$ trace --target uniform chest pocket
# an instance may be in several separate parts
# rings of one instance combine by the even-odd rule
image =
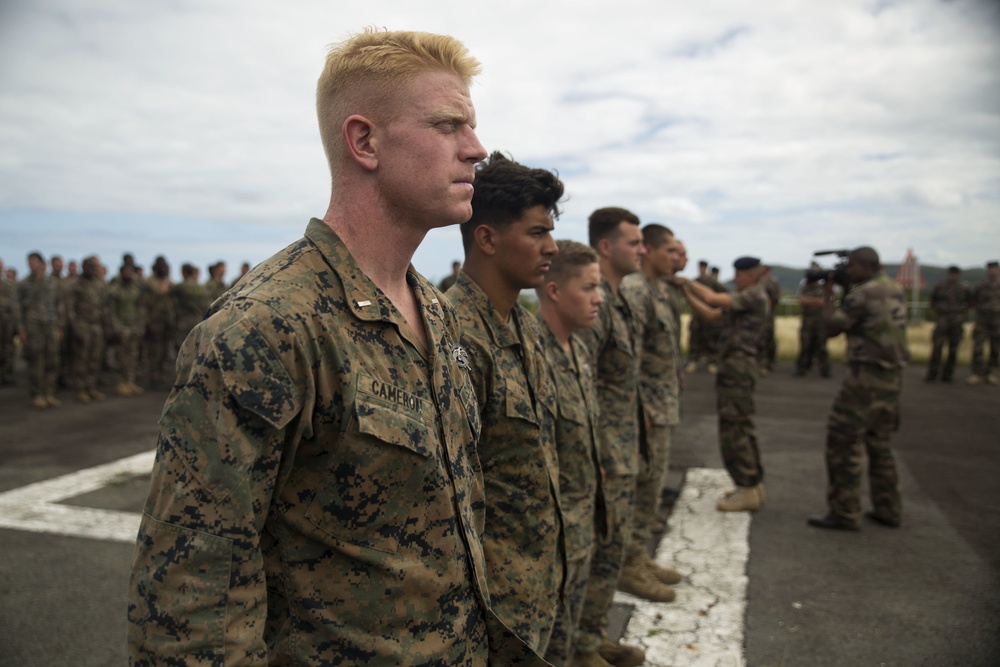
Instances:
[[[534,405],[531,399],[528,388],[512,380],[509,379],[505,381],[505,409],[507,418],[521,419],[537,426],[538,420],[535,411]]]
[[[427,530],[433,514],[431,498],[439,495],[445,479],[438,454],[439,440],[432,407],[426,398],[409,394],[375,380],[375,393],[370,392],[372,380],[368,379],[369,387],[359,386],[349,424],[337,445],[323,483],[306,513],[306,518],[325,533],[338,540],[362,547],[392,553],[397,552],[402,537]]]

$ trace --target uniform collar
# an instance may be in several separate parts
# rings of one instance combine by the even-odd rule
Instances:
[[[493,344],[499,347],[508,347],[520,344],[512,329],[511,322],[523,327],[524,322],[519,321],[519,306],[515,305],[510,314],[510,322],[504,322],[499,313],[483,290],[463,270],[457,279],[455,284],[449,291],[453,290],[457,293],[448,295],[457,308],[459,303],[470,304],[478,312],[483,323],[484,328],[488,333]]]

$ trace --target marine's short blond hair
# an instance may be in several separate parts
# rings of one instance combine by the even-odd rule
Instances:
[[[453,37],[422,32],[369,29],[331,47],[317,85],[316,103],[321,139],[332,170],[343,155],[342,126],[345,118],[357,113],[380,123],[391,119],[396,110],[393,103],[395,93],[426,71],[443,71],[457,74],[468,86],[481,69],[481,65],[468,51],[464,45]]]
[[[599,256],[594,248],[582,243],[566,239],[556,241],[558,252],[551,260],[550,268],[546,272],[543,285],[535,290],[540,299],[544,290],[544,283],[554,282],[558,285],[562,285],[570,279],[581,274],[584,267],[599,263]]]

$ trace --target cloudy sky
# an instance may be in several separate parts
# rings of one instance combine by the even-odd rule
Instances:
[[[691,257],[727,266],[737,255],[756,254],[775,264],[805,265],[815,249],[873,244],[892,263],[911,246],[924,264],[977,266],[1000,255],[1000,6],[992,0],[699,0],[453,2],[445,0],[288,1],[240,0],[0,0],[0,256],[23,275],[29,250],[75,258],[95,252],[114,268],[126,249],[145,265],[162,252],[175,265],[227,260],[231,279],[242,260],[260,261],[300,236],[309,217],[325,213],[329,177],[316,130],[313,95],[327,46],[367,26],[449,33],[461,39],[485,65],[472,90],[483,144],[527,164],[559,171],[569,196],[556,236],[586,241],[586,217],[597,206],[629,207],[645,221],[665,223],[686,242]],[[419,271],[438,279],[462,253],[457,227],[432,232],[413,260]]]

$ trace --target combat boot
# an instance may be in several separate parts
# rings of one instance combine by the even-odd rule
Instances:
[[[61,407],[62,403],[51,394],[48,394],[45,398],[48,407],[53,408],[57,408]]]
[[[762,506],[764,499],[764,492],[761,484],[753,487],[738,487],[733,491],[725,495],[717,504],[717,509],[720,511],[735,512],[740,511],[753,511],[758,509]]]
[[[991,373],[987,375],[986,380],[988,384],[996,386],[996,385],[1000,384],[1000,378],[995,374]]]
[[[128,397],[133,395],[132,389],[128,383],[124,381],[120,381],[117,385],[115,391],[118,396]]]
[[[96,389],[90,389],[88,392],[91,398],[96,401],[101,401],[105,399],[106,395],[100,391]]]
[[[674,585],[680,583],[683,579],[682,575],[675,569],[661,565],[656,562],[649,557],[644,555],[639,560],[643,567],[658,581],[666,585]]]
[[[575,655],[571,663],[571,667],[613,667],[613,665],[605,660],[599,653],[595,651],[596,652],[579,653]]]
[[[129,386],[134,396],[138,396],[144,394],[145,390],[141,387],[134,383],[129,383]]]
[[[978,385],[983,384],[984,379],[978,375],[971,375],[966,378],[966,384],[971,385]]]
[[[652,575],[648,569],[644,567],[639,559],[630,559],[624,563],[617,586],[618,590],[622,591],[643,599],[655,602],[670,602],[675,599],[676,593],[671,587],[661,582]]]
[[[717,365],[713,363],[709,363],[707,366],[707,372],[712,375],[716,375],[718,371],[718,369]]]
[[[45,397],[41,395],[36,395],[32,400],[31,404],[33,408],[38,409],[44,409],[48,408],[48,404]]]
[[[697,369],[697,363],[693,361],[689,361],[683,369],[685,373],[689,374],[695,372]]]
[[[645,653],[640,647],[632,645],[612,642],[604,638],[601,645],[598,649],[598,652],[605,661],[615,667],[638,667],[645,662]]]
[[[89,393],[85,390],[81,390],[77,393],[76,398],[77,402],[84,404],[90,403],[92,399]]]

